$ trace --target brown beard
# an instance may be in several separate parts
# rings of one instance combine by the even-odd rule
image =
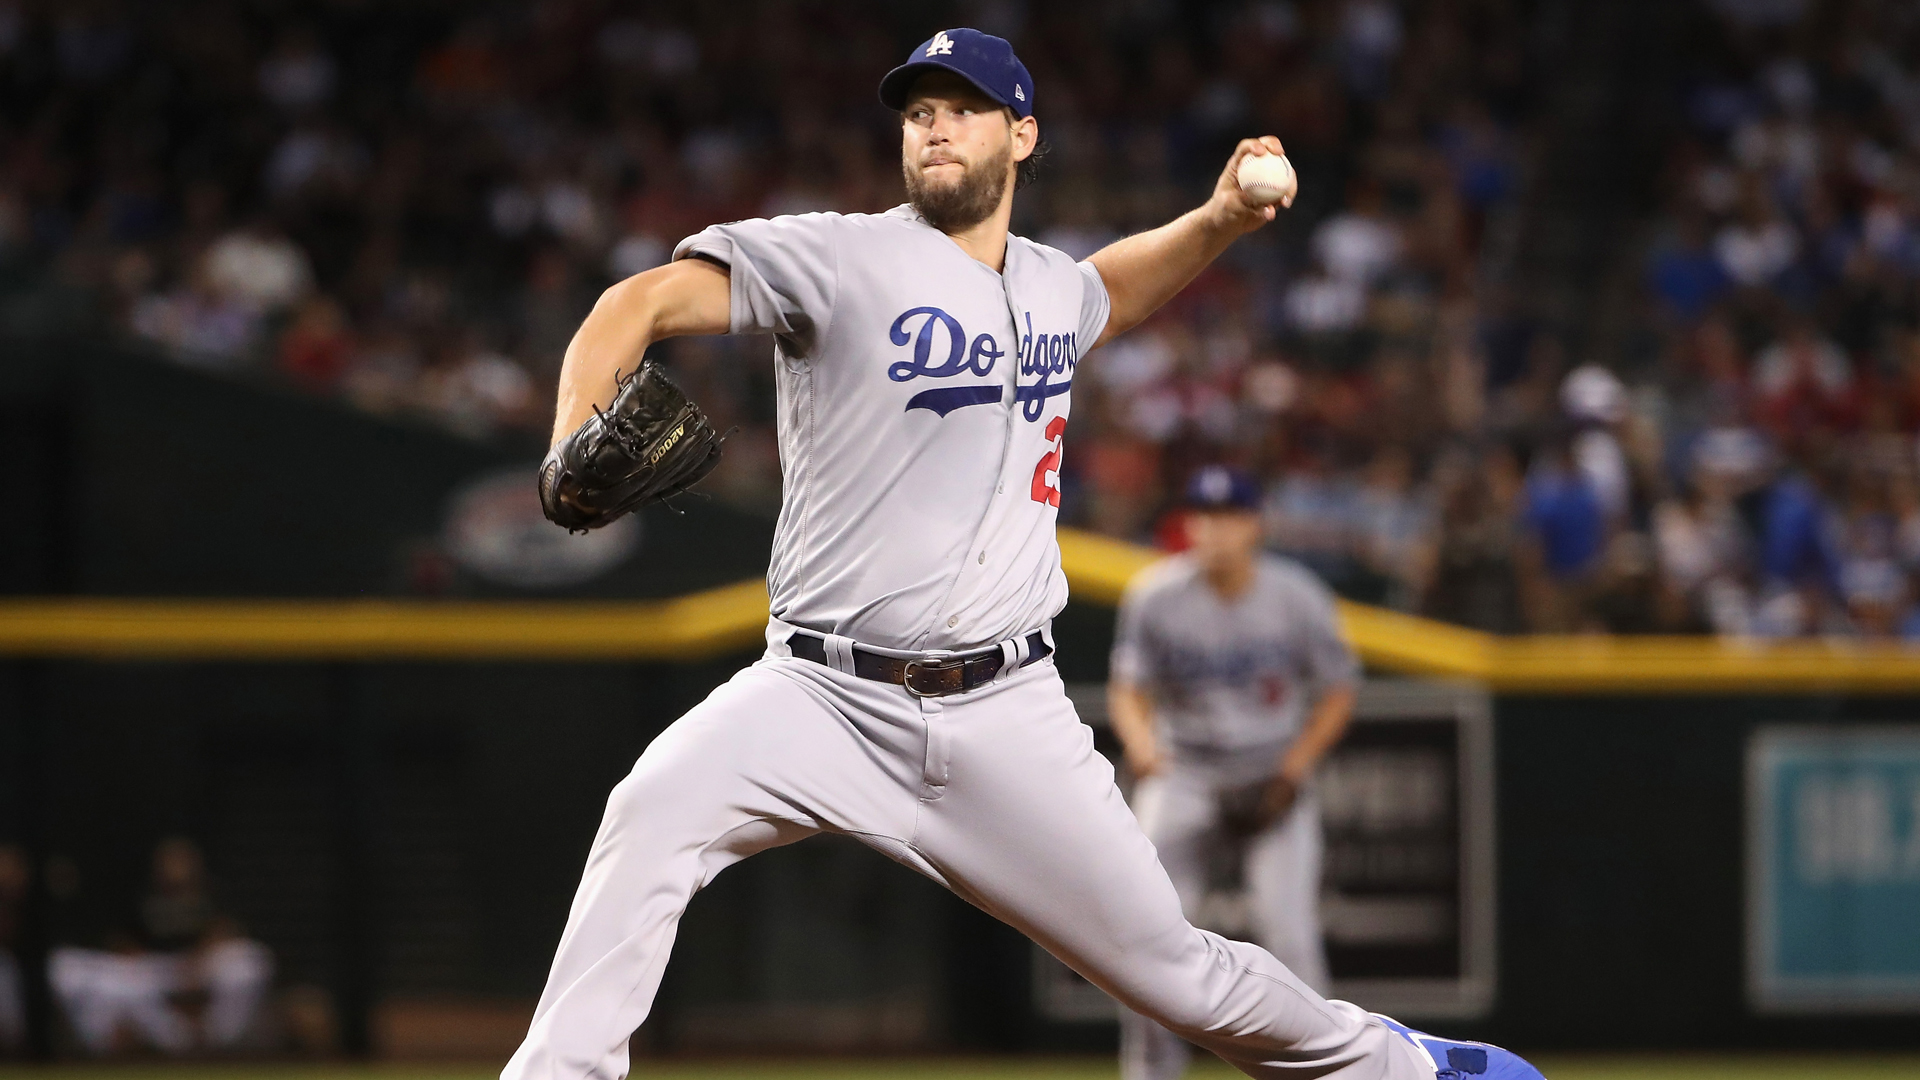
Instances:
[[[958,183],[937,186],[929,185],[923,171],[911,162],[903,160],[903,170],[908,202],[930,225],[948,234],[964,231],[984,221],[998,209],[1006,190],[1011,162],[1011,142],[979,164],[967,164]]]

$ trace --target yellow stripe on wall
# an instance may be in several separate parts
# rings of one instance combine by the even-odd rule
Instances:
[[[756,580],[659,601],[594,602],[141,600],[81,598],[0,600],[0,654],[70,658],[281,660],[321,659],[690,660],[754,648],[762,638],[768,609],[764,583]],[[1347,632],[1369,667],[1393,673],[1470,680],[1504,691],[1537,693],[1812,692],[1896,693],[1920,691],[1920,652],[1894,644],[1812,641],[1757,643],[1690,637],[1537,636],[1504,638],[1383,609],[1343,602],[1339,609]],[[1077,600],[1109,605],[1117,602],[1129,580],[1158,556],[1152,550],[1065,528],[1058,534],[1063,564]]]
[[[626,602],[329,601],[274,601],[65,599],[0,601],[0,652],[25,655],[125,658],[288,659],[693,659],[751,647],[763,634],[768,608],[764,583],[752,581],[666,600]]]

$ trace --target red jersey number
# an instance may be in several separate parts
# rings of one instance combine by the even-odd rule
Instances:
[[[1043,434],[1053,443],[1052,448],[1039,459],[1034,472],[1030,492],[1032,500],[1057,508],[1060,504],[1060,496],[1058,475],[1064,449],[1064,432],[1067,419],[1063,416],[1055,416],[1047,425]],[[1051,472],[1053,479],[1050,483],[1048,477]]]

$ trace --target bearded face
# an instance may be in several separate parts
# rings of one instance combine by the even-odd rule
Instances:
[[[903,154],[903,170],[908,202],[933,227],[949,234],[966,230],[986,220],[1000,206],[1009,180],[1013,140],[1009,139],[982,160],[970,161],[949,145],[926,147],[920,151],[918,162],[910,154]],[[942,163],[955,163],[964,169],[958,176],[929,175],[927,169]]]

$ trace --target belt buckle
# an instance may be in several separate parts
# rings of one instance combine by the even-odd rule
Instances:
[[[937,697],[960,691],[964,685],[964,669],[966,661],[959,657],[947,657],[932,660],[916,659],[907,661],[903,668],[902,684],[909,694],[917,698]],[[916,678],[923,674],[931,673],[943,675],[948,672],[961,672],[961,677],[954,680],[952,686],[939,686],[929,689],[922,689],[916,685]]]

